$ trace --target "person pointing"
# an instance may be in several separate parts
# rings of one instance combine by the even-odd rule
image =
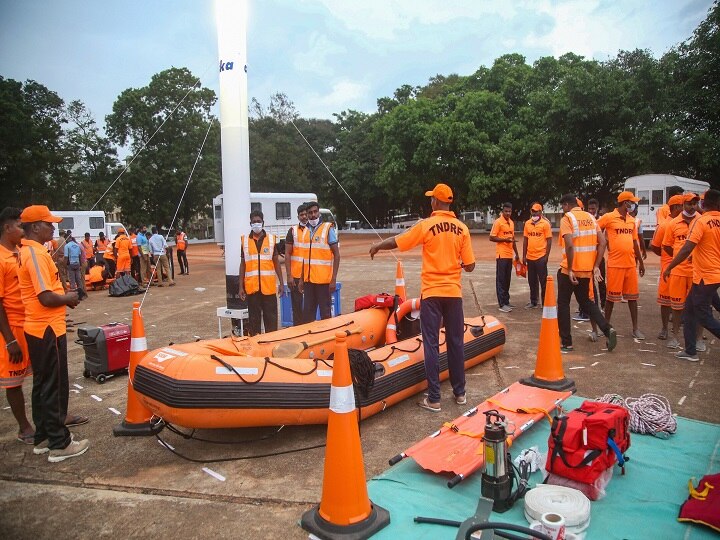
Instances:
[[[461,270],[472,272],[476,266],[469,231],[466,225],[457,219],[450,209],[453,198],[452,189],[447,185],[439,182],[434,189],[424,194],[430,198],[432,213],[430,217],[420,221],[405,232],[372,245],[369,252],[372,260],[379,251],[398,248],[402,251],[406,251],[418,245],[422,246],[421,296],[420,319],[423,342],[425,370],[428,383],[428,395],[417,404],[421,407],[432,412],[441,412],[439,368],[439,334],[441,326],[444,322],[447,348],[449,375],[456,403],[463,406],[466,401],[463,341],[464,319],[462,303]]]

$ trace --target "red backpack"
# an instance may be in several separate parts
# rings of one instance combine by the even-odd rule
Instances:
[[[365,309],[377,307],[383,307],[392,308],[393,312],[397,305],[397,301],[396,296],[385,293],[379,294],[371,294],[355,299],[354,307],[354,311],[359,311]]]
[[[546,469],[550,472],[582,483],[591,484],[607,469],[617,461],[624,475],[624,465],[627,458],[622,454],[630,447],[629,420],[629,411],[621,406],[602,402],[586,401],[580,407],[564,415],[554,417],[548,442],[549,448]]]

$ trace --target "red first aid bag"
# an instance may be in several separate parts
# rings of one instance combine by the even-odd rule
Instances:
[[[581,407],[561,416],[554,417],[548,442],[549,447],[546,468],[551,473],[583,483],[592,484],[602,473],[617,461],[624,473],[624,464],[627,459],[623,454],[630,447],[629,418],[629,411],[622,406],[601,402],[585,401]]]
[[[395,296],[385,293],[379,294],[371,294],[355,299],[354,311],[359,311],[365,309],[377,307],[382,307],[393,308],[396,304]]]
[[[526,278],[527,276],[527,265],[523,264],[520,260],[516,258],[514,261],[515,270],[518,277],[521,277]]]

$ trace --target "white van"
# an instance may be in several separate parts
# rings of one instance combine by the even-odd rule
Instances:
[[[665,204],[668,198],[667,189],[673,186],[681,186],[685,192],[704,193],[710,186],[708,182],[667,174],[647,174],[628,178],[625,183],[624,189],[633,193],[640,198],[638,205],[638,216],[642,221],[644,239],[651,240],[657,227],[656,211]]]
[[[297,223],[297,209],[303,203],[311,201],[318,201],[315,193],[250,193],[251,211],[258,210],[264,214],[265,230],[269,233],[276,234],[282,241],[291,226]],[[221,194],[213,199],[214,232],[215,242],[219,244],[224,244],[223,206],[223,195]],[[335,224],[335,217],[329,209],[320,208],[320,213],[323,221],[327,221]],[[249,229],[249,215],[248,217],[248,231]]]
[[[71,230],[75,238],[81,240],[86,232],[90,233],[91,238],[94,242],[99,236],[99,232],[103,232],[107,238],[114,238],[120,228],[126,228],[120,223],[116,223],[106,222],[104,211],[50,211],[55,215],[63,218],[63,221],[56,225],[55,238],[59,237],[59,230]]]

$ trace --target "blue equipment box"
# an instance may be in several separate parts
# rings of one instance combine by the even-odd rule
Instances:
[[[282,328],[293,326],[292,302],[288,287],[285,285],[285,293],[281,298],[281,326]],[[341,293],[340,293],[342,286],[341,282],[337,282],[337,286],[335,291],[332,296],[331,310],[331,314],[333,317],[341,314]],[[319,308],[316,315],[316,320],[320,319]]]

